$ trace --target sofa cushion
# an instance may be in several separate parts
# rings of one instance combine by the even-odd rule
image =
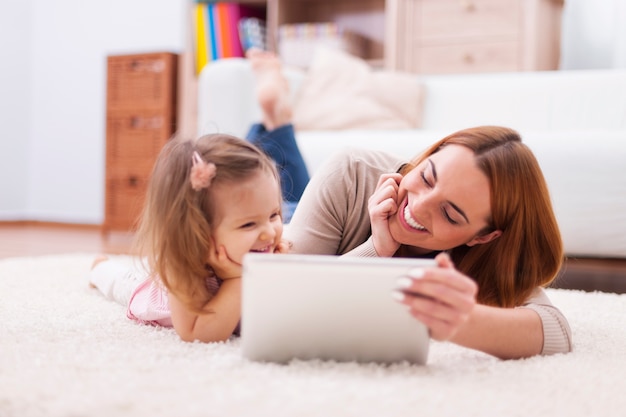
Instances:
[[[576,71],[539,71],[500,73],[454,74],[421,76],[426,98],[421,128],[430,129],[448,129],[455,130],[474,125],[500,125],[548,131],[610,129],[626,129],[626,70],[580,70]]]
[[[298,130],[333,130],[361,128],[376,129],[407,129],[420,127],[421,121],[423,93],[422,88],[418,78],[411,74],[381,70],[373,70],[365,61],[341,51],[322,47],[318,48],[308,71],[296,96],[293,110],[294,124]]]

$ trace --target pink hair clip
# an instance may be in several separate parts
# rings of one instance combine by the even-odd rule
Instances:
[[[204,161],[197,151],[194,151],[192,158],[192,166],[190,176],[191,187],[196,191],[209,187],[213,178],[216,176],[216,168],[215,164]]]

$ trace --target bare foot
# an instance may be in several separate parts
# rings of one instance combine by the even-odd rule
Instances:
[[[99,255],[101,256],[96,257],[92,263],[91,267],[91,271],[92,270],[100,263],[105,261],[109,259],[108,256],[103,255]],[[96,287],[93,283],[89,282],[89,286],[92,288],[96,288]]]
[[[251,48],[246,53],[247,58],[250,60],[252,68],[256,76],[256,90],[257,98],[263,113],[263,123],[268,131],[292,122],[292,110],[290,102],[289,85],[282,73],[281,64],[277,56],[271,52],[265,51],[255,48]]]

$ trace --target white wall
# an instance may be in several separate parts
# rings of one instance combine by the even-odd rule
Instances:
[[[3,134],[0,149],[0,220],[31,219],[49,221],[101,224],[104,214],[106,55],[159,51],[181,52],[184,44],[187,0],[112,0],[95,2],[82,0],[3,0],[0,4],[0,35],[3,54],[8,50],[11,59],[2,58],[0,77],[0,105]]]
[[[31,76],[30,47],[31,43],[30,0],[3,0],[0,4],[0,50],[2,54],[0,62],[0,213],[12,218],[21,217],[28,204],[28,180],[29,172],[30,114]]]
[[[155,51],[182,52],[189,22],[186,12],[189,0],[115,0],[101,1],[79,0],[0,0],[0,11],[0,116],[0,220],[35,220],[76,223],[101,224],[104,217],[105,123],[106,55]],[[626,12],[626,0],[566,0],[563,27],[562,69],[626,67]]]
[[[563,12],[561,56],[560,69],[626,68],[626,0],[566,0]]]

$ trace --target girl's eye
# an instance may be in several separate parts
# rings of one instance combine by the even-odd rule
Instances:
[[[247,229],[251,228],[255,226],[255,223],[253,222],[249,222],[244,224],[240,228]]]
[[[280,213],[278,212],[276,212],[272,214],[270,218],[273,220],[281,217]]]

